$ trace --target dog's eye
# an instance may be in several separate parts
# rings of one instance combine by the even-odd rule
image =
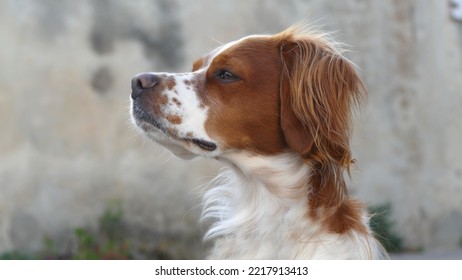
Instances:
[[[216,73],[216,77],[220,80],[224,82],[232,82],[240,79],[238,77],[232,73],[228,70],[220,70]]]

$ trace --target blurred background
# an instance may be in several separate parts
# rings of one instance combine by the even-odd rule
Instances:
[[[200,239],[206,227],[199,224],[201,186],[214,177],[220,167],[218,162],[200,159],[183,161],[136,133],[129,120],[130,80],[135,73],[146,71],[189,71],[195,58],[225,42],[253,33],[274,33],[302,20],[315,22],[334,34],[335,38],[349,45],[347,57],[358,65],[369,92],[369,101],[357,118],[353,143],[353,155],[359,161],[353,174],[351,192],[364,201],[377,213],[373,226],[387,241],[391,251],[412,253],[411,258],[461,258],[462,236],[462,21],[457,20],[457,6],[449,1],[387,0],[304,1],[252,0],[243,1],[181,0],[102,0],[98,1],[4,0],[0,5],[0,258],[202,258],[207,245]]]

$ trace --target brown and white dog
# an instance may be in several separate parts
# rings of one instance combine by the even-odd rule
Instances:
[[[365,95],[364,86],[353,66],[342,54],[337,43],[325,35],[294,26],[276,35],[253,35],[221,46],[194,62],[191,73],[140,73],[132,79],[132,115],[134,122],[145,135],[169,149],[180,158],[209,157],[228,163],[230,168],[219,175],[212,186],[204,195],[203,219],[214,221],[205,238],[217,239],[209,258],[248,259],[382,259],[386,254],[371,232],[368,223],[369,218],[362,205],[348,196],[344,173],[349,173],[352,158],[350,150],[351,111]]]

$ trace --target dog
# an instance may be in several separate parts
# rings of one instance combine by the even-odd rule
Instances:
[[[181,158],[188,159],[200,156],[216,159],[230,165],[214,181],[211,188],[204,193],[202,220],[209,220],[211,225],[204,238],[215,240],[209,259],[381,259],[387,255],[369,227],[369,215],[362,204],[349,197],[344,175],[348,175],[353,161],[350,149],[350,136],[352,112],[366,95],[366,90],[352,63],[344,57],[338,43],[328,35],[299,26],[293,26],[275,35],[252,35],[223,45],[208,53],[193,63],[191,73],[139,73],[131,80],[131,114],[134,123],[143,133]]]

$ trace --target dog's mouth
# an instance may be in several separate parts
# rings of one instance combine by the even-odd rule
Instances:
[[[197,138],[187,138],[179,136],[177,131],[174,129],[169,129],[164,125],[157,118],[146,112],[138,106],[134,105],[133,108],[132,114],[135,121],[136,125],[140,127],[143,131],[148,132],[160,133],[164,134],[170,138],[174,140],[186,142],[190,143],[194,145],[207,152],[211,152],[217,149],[217,145],[215,143],[205,140]]]
[[[211,142],[199,139],[194,138],[192,139],[188,139],[186,140],[192,143],[202,149],[210,152],[215,150],[217,149],[217,145]]]

